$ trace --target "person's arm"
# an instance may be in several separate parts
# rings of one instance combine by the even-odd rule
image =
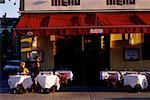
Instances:
[[[24,74],[29,74],[29,70],[26,68],[24,68]]]

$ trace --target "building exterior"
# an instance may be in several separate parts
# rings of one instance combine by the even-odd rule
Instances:
[[[39,55],[41,58],[42,68],[60,68],[62,67],[71,69],[75,74],[75,80],[79,81],[82,80],[89,82],[95,82],[99,77],[99,71],[102,70],[149,70],[150,62],[149,44],[150,22],[150,11],[149,2],[146,0],[81,0],[33,0],[35,1],[27,0],[21,0],[21,15],[20,20],[13,32],[16,36],[20,36],[21,42],[21,46],[22,60],[34,61],[34,56]]]
[[[15,27],[16,21],[17,23],[17,18],[8,18],[2,17],[4,18],[0,18],[0,66],[6,65],[5,64],[6,60],[8,60],[12,59],[13,55],[13,49],[12,51],[13,42],[13,38],[12,40],[13,34],[13,30],[12,32],[14,25]]]

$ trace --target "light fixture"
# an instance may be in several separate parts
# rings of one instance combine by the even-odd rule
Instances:
[[[55,42],[56,40],[56,35],[50,35],[50,41]]]
[[[37,48],[37,37],[33,37],[32,47],[35,48]]]
[[[33,34],[33,32],[32,31],[28,31],[27,34],[28,36],[32,36]]]

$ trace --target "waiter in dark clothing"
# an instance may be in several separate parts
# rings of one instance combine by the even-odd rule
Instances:
[[[35,62],[34,69],[34,78],[36,78],[36,77],[39,73],[41,65],[40,67],[40,58],[41,57],[37,56],[35,57],[34,58]]]
[[[34,90],[32,91],[39,91],[38,85],[36,81],[35,80],[35,79],[39,73],[40,71],[40,66],[41,68],[40,63],[40,57],[39,56],[35,56],[34,59],[35,62],[34,63],[33,69],[34,67],[33,74],[34,78],[33,79],[33,84],[34,82],[33,87]]]

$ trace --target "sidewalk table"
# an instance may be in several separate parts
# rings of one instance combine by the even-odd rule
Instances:
[[[60,79],[60,84],[67,86],[73,79],[73,75],[72,71],[68,70],[67,71],[65,70],[66,71],[63,70],[59,71],[61,70],[56,70],[55,72],[56,76],[57,74]]]
[[[57,70],[56,69],[55,74],[58,73],[60,75],[64,75],[69,81],[69,78],[72,82],[73,78],[73,74],[71,70]]]
[[[140,85],[142,89],[143,91],[143,89],[147,89],[148,85],[147,79],[145,75],[139,74],[126,74],[124,77],[124,86],[127,86],[128,85],[132,87],[133,88],[135,88],[136,85]]]
[[[117,71],[100,71],[100,81],[101,79],[103,83],[104,81],[103,85],[107,85],[107,87],[115,87],[116,88],[121,86],[121,76],[119,72]]]
[[[100,71],[100,80],[106,80],[110,78],[115,78],[117,80],[121,80],[121,76],[119,72],[117,71]]]
[[[42,74],[44,75],[39,75],[36,77],[36,81],[42,88],[43,89],[50,89],[54,86],[56,86],[58,91],[60,87],[59,79],[60,80],[58,76],[57,75],[49,74]]]
[[[53,74],[53,71],[41,71],[40,70],[39,75],[49,75]]]
[[[10,89],[13,89],[17,88],[18,85],[22,85],[25,90],[32,87],[33,82],[31,76],[23,75],[13,75],[9,77],[8,82],[8,83],[10,87]]]

